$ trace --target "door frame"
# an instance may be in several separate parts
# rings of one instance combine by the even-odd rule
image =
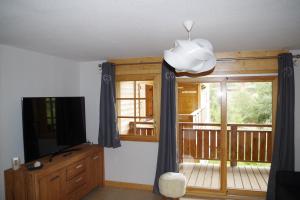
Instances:
[[[176,104],[178,108],[178,88],[177,90],[178,83],[184,82],[203,83],[220,83],[221,93],[222,93],[221,98],[221,146],[220,153],[221,151],[220,166],[220,189],[197,188],[193,187],[187,187],[187,194],[196,195],[204,195],[225,196],[230,195],[257,196],[264,197],[266,194],[266,192],[258,191],[240,190],[227,188],[227,162],[226,153],[228,149],[227,144],[227,83],[232,82],[272,82],[272,132],[273,136],[272,139],[274,144],[276,121],[277,98],[278,92],[278,75],[265,76],[267,75],[259,75],[255,76],[251,75],[247,76],[233,76],[211,77],[189,78],[176,78]],[[178,125],[178,109],[176,109],[176,121]],[[177,138],[179,138],[179,128],[177,125]]]

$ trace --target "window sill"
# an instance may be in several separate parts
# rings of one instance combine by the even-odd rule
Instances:
[[[130,135],[120,135],[120,140],[123,141],[130,141],[145,142],[158,142],[159,140],[158,136],[146,136]]]

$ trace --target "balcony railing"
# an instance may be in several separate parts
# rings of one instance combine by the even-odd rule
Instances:
[[[127,133],[127,135],[131,135],[146,136],[155,136],[155,124],[152,120],[151,122],[131,122],[129,123],[129,127],[130,127]]]
[[[236,165],[236,162],[260,162],[267,163],[271,162],[272,150],[272,125],[258,124],[228,124],[227,133],[227,160],[231,162],[232,165]],[[221,138],[221,125],[213,123],[203,123],[181,122],[179,124],[179,153],[181,163],[186,158],[190,158],[198,160],[202,159],[205,160],[220,160]]]

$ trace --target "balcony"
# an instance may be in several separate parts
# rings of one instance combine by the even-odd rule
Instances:
[[[232,167],[228,165],[227,168],[227,185],[228,189],[246,190],[253,191],[266,191],[268,182],[270,167],[264,166],[240,166]],[[191,162],[184,163],[180,163],[179,171],[184,174],[187,180],[187,186],[195,188],[216,189],[220,188],[220,163],[211,163],[206,160],[197,163]]]
[[[272,152],[272,126],[263,124],[228,124],[227,129],[227,150],[226,157],[228,162],[227,169],[227,184],[229,189],[239,189],[255,191],[266,191]],[[221,128],[221,124],[211,123],[178,122],[178,131],[180,170],[186,177],[188,181],[188,186],[201,188],[216,189],[220,188],[220,170]]]

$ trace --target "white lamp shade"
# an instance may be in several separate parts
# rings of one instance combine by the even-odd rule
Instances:
[[[202,39],[196,39],[191,41],[189,40],[179,40],[175,41],[175,47],[169,50],[164,51],[164,60],[170,65],[175,68],[176,72],[180,72],[199,73],[211,70],[216,64],[216,59],[213,53],[213,48],[210,42],[206,40]]]

